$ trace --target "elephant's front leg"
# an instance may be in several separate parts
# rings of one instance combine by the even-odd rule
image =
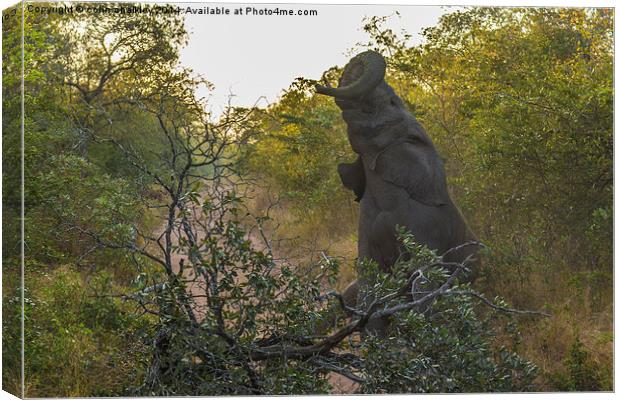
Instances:
[[[359,242],[358,279],[358,309],[367,310],[376,298],[374,289],[376,282],[377,274],[364,268],[369,268],[367,262],[375,262],[381,272],[389,272],[399,253],[395,230],[396,224],[391,213],[383,211],[378,211],[367,225],[360,223]],[[366,326],[366,332],[375,336],[386,337],[389,324],[389,317],[371,319]]]

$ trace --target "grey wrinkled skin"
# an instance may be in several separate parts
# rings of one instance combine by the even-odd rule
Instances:
[[[360,208],[358,236],[358,259],[367,259],[376,261],[381,269],[388,272],[399,256],[401,249],[397,240],[395,226],[402,226],[411,232],[416,240],[441,254],[454,247],[476,239],[448,193],[444,166],[431,140],[421,125],[406,109],[402,101],[385,81],[381,80],[379,84],[361,96],[350,98],[335,97],[336,104],[341,109],[343,118],[347,125],[348,138],[353,150],[358,156],[355,162],[348,164],[339,164],[338,169],[343,185],[354,192]],[[355,281],[342,294],[350,307],[367,305],[372,299],[366,298],[364,288],[373,283]],[[361,74],[364,66],[354,59],[346,66],[339,83],[339,88],[355,82]],[[477,250],[473,245],[447,255],[445,262],[460,262]],[[368,327],[369,332],[381,335],[385,332],[389,321],[371,321]]]

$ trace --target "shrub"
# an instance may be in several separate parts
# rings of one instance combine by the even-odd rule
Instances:
[[[463,296],[448,296],[439,300],[425,313],[412,311],[393,319],[389,337],[384,339],[368,338],[364,346],[365,354],[365,375],[368,379],[361,387],[362,393],[427,393],[525,391],[534,391],[534,379],[537,375],[537,367],[506,347],[496,345],[494,341],[498,323],[494,318],[482,319],[478,314],[471,298]]]
[[[367,298],[381,299],[376,308],[360,307],[353,319],[340,318],[328,336],[316,335],[317,323],[328,314],[340,309],[336,300],[325,309],[318,300],[327,278],[336,276],[338,264],[327,257],[314,275],[297,276],[288,264],[276,264],[271,253],[256,250],[248,239],[242,226],[224,217],[201,246],[188,249],[181,246],[180,253],[194,254],[193,268],[205,278],[189,299],[184,281],[174,278],[155,290],[140,296],[140,303],[158,306],[151,311],[160,317],[153,330],[151,366],[146,380],[134,393],[143,395],[317,394],[329,392],[328,373],[335,372],[362,382],[358,389],[363,393],[514,391],[532,390],[538,368],[506,347],[499,346],[493,340],[500,325],[495,310],[481,319],[475,303],[480,297],[466,285],[450,286],[458,271],[450,273],[441,266],[441,259],[436,253],[417,243],[409,233],[401,232],[401,240],[406,250],[408,260],[397,263],[390,274],[380,273],[375,263],[359,264],[364,273],[376,276]],[[375,312],[385,312],[405,304],[414,305],[404,310],[391,312],[392,323],[386,338],[363,335],[365,324]],[[401,291],[411,286],[410,279],[417,274],[423,278],[417,291],[430,299],[423,302],[402,296]],[[188,315],[188,306],[202,317],[194,321]],[[503,301],[497,300],[498,308],[507,309]]]
[[[600,365],[595,361],[577,336],[570,348],[569,356],[564,360],[564,364],[567,370],[565,374],[556,373],[553,378],[554,381],[559,390],[570,391],[598,391],[603,390],[607,386],[603,380],[604,375]]]
[[[48,272],[29,272],[26,277],[28,284],[25,293],[25,371],[27,396],[116,396],[124,394],[126,388],[140,378],[140,358],[144,357],[138,334],[145,326],[146,319],[132,314],[132,309],[111,294],[119,290],[106,274],[92,277],[88,283],[79,273],[66,268],[59,268]],[[19,319],[20,297],[16,296],[6,302],[8,306],[5,312]],[[19,339],[19,323],[6,328],[4,334]]]

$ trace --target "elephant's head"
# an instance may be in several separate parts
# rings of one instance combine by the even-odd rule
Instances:
[[[365,51],[352,58],[345,67],[337,88],[317,85],[315,92],[334,97],[337,105],[342,111],[343,118],[347,124],[349,140],[353,150],[361,156],[355,163],[339,165],[339,172],[344,185],[355,192],[358,200],[362,198],[365,188],[364,165],[382,176],[384,180],[406,189],[412,198],[429,205],[438,205],[447,204],[449,198],[446,187],[443,164],[430,139],[422,127],[407,110],[402,101],[385,81],[386,64],[382,55],[374,51]]]
[[[316,89],[317,93],[334,97],[337,105],[342,111],[343,118],[351,130],[358,132],[365,131],[369,134],[376,131],[387,123],[394,123],[403,119],[405,110],[401,101],[384,79],[386,70],[386,64],[382,55],[373,51],[366,51],[355,56],[345,67],[337,88],[317,85]]]

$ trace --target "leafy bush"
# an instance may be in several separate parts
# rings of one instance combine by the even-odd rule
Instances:
[[[365,345],[365,373],[367,380],[360,389],[364,393],[425,393],[531,391],[535,389],[534,382],[538,372],[537,367],[506,347],[496,345],[495,333],[501,323],[494,318],[482,318],[477,315],[476,307],[469,296],[449,296],[439,300],[424,313],[410,311],[392,320],[391,331],[388,338],[367,338]]]
[[[532,391],[538,371],[537,367],[517,354],[498,339],[498,335],[512,337],[514,343],[518,342],[518,332],[514,331],[513,321],[506,321],[495,309],[482,309],[477,305],[475,293],[468,284],[455,284],[443,294],[417,307],[392,316],[386,337],[365,337],[361,349],[364,359],[364,375],[366,379],[359,390],[364,393],[427,393],[517,391]],[[402,228],[398,228],[405,252],[391,274],[378,273],[376,297],[386,296],[385,287],[399,288],[404,285],[421,297],[439,288],[459,271],[448,271],[437,254],[416,242],[414,237]],[[411,271],[420,271],[420,284],[410,280]],[[508,304],[496,297],[494,305],[506,309]],[[393,300],[396,307],[403,302],[402,298]]]
[[[27,275],[28,285],[25,291],[25,374],[28,384],[26,388],[26,396],[116,396],[126,394],[126,389],[141,378],[140,358],[144,357],[140,336],[141,330],[145,328],[146,319],[133,314],[133,309],[112,294],[119,290],[107,274],[91,277],[88,283],[79,273],[66,268],[60,268],[53,271],[32,271]],[[20,343],[20,328],[21,302],[18,290],[6,294],[4,312],[6,316],[3,332],[5,343]],[[5,347],[3,356],[15,360],[15,365],[19,365],[20,346]]]
[[[587,350],[577,335],[572,345],[568,357],[564,360],[564,364],[567,370],[565,374],[556,373],[553,377],[554,382],[561,390],[570,391],[596,391],[605,390],[605,388],[611,386],[609,383],[604,381],[606,373],[602,370],[602,366],[594,360],[592,356]]]
[[[232,192],[227,192],[220,204],[214,199],[202,199],[197,195],[188,196],[188,207],[203,210],[205,220],[217,220],[208,233],[196,244],[181,240],[175,252],[187,257],[189,261],[185,268],[192,271],[189,278],[181,272],[168,277],[160,276],[154,279],[164,279],[164,284],[149,292],[141,291],[136,299],[158,317],[158,322],[153,327],[151,367],[143,384],[135,389],[135,393],[141,395],[210,395],[327,393],[326,379],[315,366],[298,356],[291,354],[288,361],[286,355],[260,354],[261,349],[312,336],[320,304],[314,300],[319,294],[320,283],[325,276],[335,272],[331,267],[311,278],[302,280],[294,274],[291,266],[285,263],[277,265],[269,252],[256,249],[246,234],[244,226],[239,223],[237,215],[241,214],[239,198]],[[144,282],[154,280],[150,275]]]
[[[135,392],[141,395],[312,394],[329,392],[328,374],[334,371],[362,382],[359,390],[363,393],[513,391],[532,390],[537,368],[508,349],[493,342],[498,323],[493,313],[480,320],[470,286],[450,286],[459,271],[449,272],[441,267],[441,260],[436,253],[417,243],[409,233],[400,232],[407,254],[391,274],[381,273],[373,262],[360,264],[363,273],[375,277],[366,298],[385,299],[373,306],[358,306],[358,314],[349,320],[340,317],[327,336],[317,335],[316,330],[322,319],[340,309],[336,300],[325,309],[317,299],[327,279],[336,275],[338,265],[328,258],[313,275],[297,276],[288,264],[275,264],[272,254],[257,250],[248,239],[242,226],[232,219],[222,219],[209,236],[192,250],[183,246],[179,249],[182,254],[195,254],[192,267],[201,278],[189,297],[184,281],[174,278],[152,292],[141,294],[139,301],[160,317],[153,331],[153,358],[147,379]],[[392,322],[386,338],[362,334],[372,314],[390,311]],[[401,292],[411,286],[412,275],[423,278],[417,290],[429,299],[421,303],[403,296]],[[202,318],[193,322],[187,309],[192,310]],[[233,216],[238,213],[233,204],[228,211]],[[410,307],[396,311],[408,302],[412,302]],[[498,300],[499,308],[507,306]]]

